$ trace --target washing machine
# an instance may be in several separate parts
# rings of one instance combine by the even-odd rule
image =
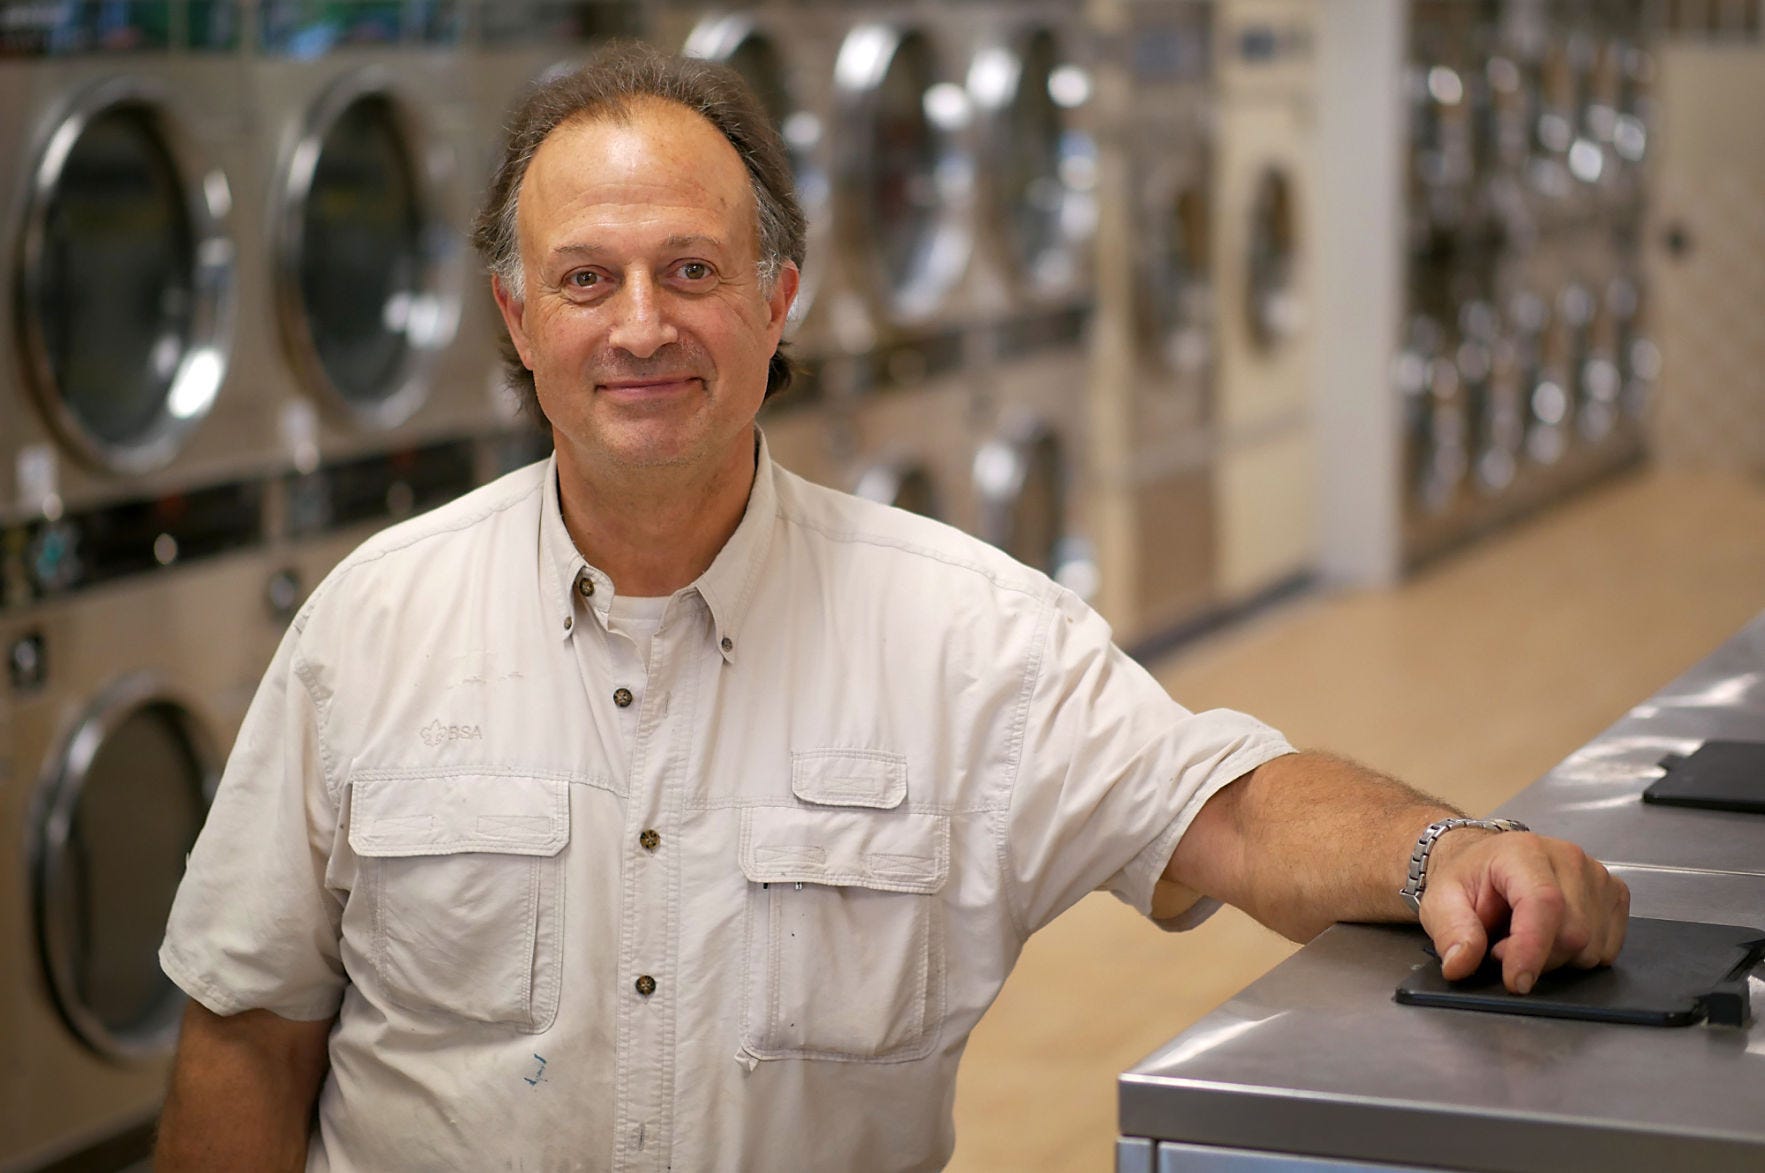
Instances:
[[[783,138],[791,163],[797,197],[807,221],[806,254],[783,345],[796,370],[791,388],[768,401],[760,417],[773,458],[792,471],[822,483],[844,487],[850,444],[837,388],[830,386],[828,359],[837,377],[840,351],[820,297],[833,261],[832,199],[834,98],[832,65],[848,23],[826,5],[772,2],[717,6],[669,0],[658,9],[651,35],[662,47],[733,67],[756,92]]]
[[[1212,605],[1215,555],[1211,445],[1215,351],[1213,236],[1213,4],[1197,0],[1113,0],[1090,11],[1097,36],[1123,49],[1095,56],[1099,195],[1094,271],[1096,304],[1088,394],[1091,426],[1092,515],[1101,571],[1097,606],[1127,643],[1158,636],[1200,615]]]
[[[972,36],[965,85],[978,122],[977,265],[990,275],[986,282],[999,292],[978,307],[991,313],[988,364],[977,384],[982,437],[973,466],[981,532],[988,540],[1061,581],[1087,599],[1097,598],[1099,569],[1093,535],[1089,416],[1090,332],[1095,310],[1094,247],[1098,221],[1098,155],[1094,100],[1097,80],[1088,31],[1068,4],[1036,3],[957,6]]]
[[[0,388],[9,402],[0,439],[0,518],[59,517],[124,499],[175,493],[189,486],[230,481],[266,467],[276,449],[276,414],[262,390],[263,364],[237,327],[254,296],[243,259],[264,230],[257,209],[240,199],[241,182],[256,163],[240,53],[243,16],[239,5],[7,5],[0,64],[0,154],[6,178],[0,188]]]
[[[1303,0],[1221,0],[1216,9],[1218,128],[1215,153],[1214,258],[1218,302],[1215,497],[1218,520],[1218,591],[1228,601],[1246,601],[1308,575],[1317,560],[1319,463],[1314,426],[1311,319],[1316,293],[1310,255],[1315,246],[1313,204],[1317,165],[1314,115],[1316,102],[1314,5]]]
[[[977,433],[975,386],[987,362],[987,294],[975,264],[975,118],[964,84],[969,25],[960,18],[966,9],[925,3],[865,4],[839,10],[838,49],[833,61],[833,227],[830,262],[816,300],[836,352],[823,363],[822,380],[838,402],[849,456],[841,483],[856,492],[913,508],[975,533],[980,531],[980,511],[973,480]]]
[[[95,557],[77,587],[55,600],[1,612],[0,745],[0,877],[0,1004],[5,1005],[9,1057],[0,1104],[0,1169],[121,1168],[147,1156],[184,997],[159,971],[157,952],[171,900],[231,743],[283,625],[267,601],[265,563],[259,552],[240,551],[196,565],[113,579]]]
[[[464,6],[441,4],[325,4],[311,0],[262,0],[245,59],[258,143],[254,199],[265,210],[270,244],[262,278],[272,292],[261,327],[273,342],[259,372],[259,393],[276,403],[284,464],[302,472],[368,452],[416,446],[443,437],[483,432],[506,420],[492,318],[484,309],[467,227],[487,176],[476,173],[485,155],[469,68]]]

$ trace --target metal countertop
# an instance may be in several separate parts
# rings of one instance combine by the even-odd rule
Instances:
[[[1657,763],[1667,754],[1688,755],[1707,739],[1765,740],[1765,616],[1760,616],[1708,657],[1627,715],[1496,812],[1523,821],[1546,833],[1573,839],[1602,861],[1765,875],[1765,817],[1646,804],[1641,793],[1663,774]]]
[[[1218,1147],[1214,1168],[1229,1168],[1228,1149],[1426,1167],[1559,1173],[1562,1168],[1745,1170],[1765,1169],[1765,1020],[1747,1028],[1622,1026],[1404,1006],[1393,1002],[1393,989],[1424,956],[1419,928],[1338,925],[1126,1074],[1119,1083],[1120,1133]],[[1765,817],[1697,812],[1642,805],[1637,794],[1660,773],[1653,764],[1667,752],[1687,753],[1706,737],[1765,739],[1765,621],[1765,615],[1501,810],[1586,844],[1632,886],[1634,915],[1765,927]],[[1757,975],[1749,982],[1756,1012],[1765,1015],[1765,983]]]

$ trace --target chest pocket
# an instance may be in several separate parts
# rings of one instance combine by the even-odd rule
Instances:
[[[759,1059],[816,1058],[852,1061],[908,1061],[926,1056],[936,1043],[944,1010],[945,970],[943,919],[939,894],[949,875],[950,816],[905,810],[905,763],[893,757],[820,753],[796,756],[792,789],[802,805],[744,810],[739,850],[741,869],[748,882],[744,1047]]]
[[[406,1008],[538,1032],[548,1029],[558,1010],[563,906],[559,855],[569,839],[569,786],[561,779],[461,775],[353,779],[349,844],[361,863],[360,879],[350,901],[367,901],[367,954],[388,999]]]

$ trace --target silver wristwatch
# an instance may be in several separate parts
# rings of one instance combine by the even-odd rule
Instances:
[[[1430,856],[1438,839],[1447,832],[1464,827],[1473,827],[1500,832],[1531,830],[1525,823],[1510,819],[1482,819],[1455,817],[1434,821],[1423,831],[1412,852],[1409,865],[1407,883],[1398,893],[1413,911],[1419,914],[1421,901],[1427,886],[1427,869]]]

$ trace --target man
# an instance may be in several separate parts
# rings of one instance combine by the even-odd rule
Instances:
[[[174,910],[161,962],[192,998],[162,1127],[160,1169],[928,1169],[949,1158],[954,1071],[966,1039],[1032,931],[1099,886],[1180,929],[1227,900],[1299,940],[1338,920],[1412,917],[1400,893],[1417,840],[1446,807],[1364,769],[1292,747],[1249,716],[1183,711],[1112,645],[1102,621],[1049,579],[944,526],[807,484],[771,464],[753,417],[784,371],[776,356],[804,248],[782,148],[753,98],[725,70],[624,46],[525,103],[478,227],[513,348],[557,439],[554,458],[371,540],[322,585],[296,620],[253,705]],[[1626,890],[1573,846],[1537,836],[1460,827],[1433,835],[1419,915],[1456,977],[1477,965],[1497,927],[1507,984],[1523,992],[1546,966],[1609,963],[1623,941]]]

